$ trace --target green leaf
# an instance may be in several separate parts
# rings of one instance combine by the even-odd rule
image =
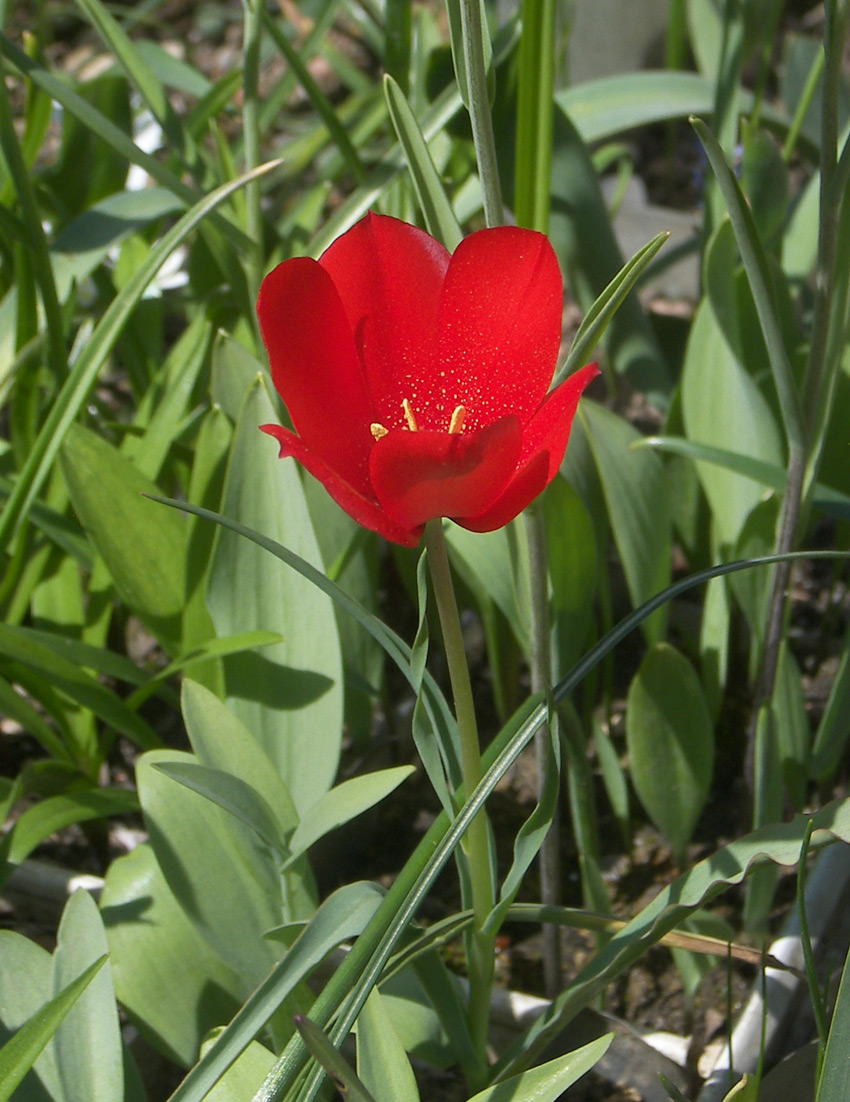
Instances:
[[[208,588],[208,604],[219,636],[264,629],[278,631],[285,640],[259,654],[250,653],[224,660],[229,706],[263,747],[284,780],[299,812],[312,805],[330,788],[336,772],[341,746],[342,706],[342,670],[339,638],[332,604],[324,594],[289,571],[283,571],[259,549],[223,530],[217,542]],[[283,541],[310,562],[320,566],[320,555],[296,464],[278,459],[275,444],[259,431],[257,426],[279,420],[264,385],[258,381],[248,393],[236,430],[225,484],[224,509],[229,515]]]
[[[164,262],[195,228],[232,194],[247,183],[269,171],[278,162],[271,162],[224,185],[200,200],[170,228],[151,249],[148,257],[109,305],[77,359],[44,421],[39,433],[0,516],[0,548],[5,547],[21,520],[28,512],[47,477],[68,430],[85,402],[90,390],[129,317]],[[0,34],[0,54],[12,45]],[[29,72],[29,60],[24,56],[26,67]],[[63,97],[60,93],[56,96],[62,102]]]
[[[376,1102],[341,1053],[333,1046],[321,1029],[307,1017],[298,1016],[294,1022],[305,1044],[315,1059],[326,1071],[339,1093],[349,1102]]]
[[[252,1097],[273,1066],[275,1057],[267,1047],[253,1040],[207,1094],[204,1102],[243,1102]],[[222,1029],[216,1029],[207,1039],[202,1049],[202,1056],[216,1040]]]
[[[74,281],[78,282],[89,276],[107,256],[111,250],[131,234],[159,220],[183,210],[183,204],[166,188],[150,188],[137,191],[124,191],[108,196],[85,211],[65,227],[52,244],[51,253],[59,297],[64,301],[70,292]]]
[[[828,804],[813,816],[796,816],[791,823],[773,823],[729,844],[702,860],[664,889],[597,953],[593,959],[579,974],[567,990],[556,998],[549,1009],[532,1025],[526,1036],[504,1053],[495,1066],[495,1074],[501,1077],[511,1074],[516,1065],[526,1066],[554,1035],[562,1030],[580,1008],[587,1005],[607,987],[613,977],[621,974],[653,944],[690,914],[727,887],[741,883],[753,868],[770,862],[792,867],[796,864],[811,817],[815,822],[815,844],[827,844],[835,839],[850,842],[850,800]]]
[[[850,952],[845,962],[827,1042],[821,1074],[817,1087],[816,1102],[840,1102],[850,1096],[850,1063],[847,1059],[847,1054],[850,1049]]]
[[[641,451],[633,450],[633,445],[640,437],[639,432],[623,419],[594,402],[584,401],[579,407],[578,415],[584,424],[603,488],[615,541],[619,552],[633,604],[637,606],[669,583],[672,539],[672,524],[664,468],[660,462],[643,463]],[[645,629],[650,641],[656,641],[664,632],[664,616],[647,621]]]
[[[287,851],[287,845],[274,812],[259,793],[239,777],[195,762],[163,762],[154,767],[187,788],[203,796],[233,816],[255,833],[260,841],[270,848],[278,861],[282,861]]]
[[[570,288],[581,309],[587,313],[622,270],[623,262],[590,153],[567,115],[559,109],[554,116],[553,187],[549,234]],[[617,373],[626,377],[632,386],[644,392],[650,401],[664,408],[669,402],[671,386],[670,372],[662,357],[654,334],[635,294],[631,293],[625,297],[604,333],[602,343]]]
[[[656,644],[646,655],[629,688],[626,713],[626,731],[632,780],[645,810],[670,842],[679,865],[684,865],[687,845],[710,790],[714,756],[714,737],[713,726],[698,678],[689,662],[669,644]]]
[[[365,882],[355,882],[339,889],[327,898],[268,978],[244,1004],[227,1028],[223,1030],[172,1096],[169,1102],[202,1102],[206,1093],[251,1041],[296,985],[331,951],[348,938],[359,936],[374,914],[383,897],[378,886]]]
[[[850,632],[843,642],[838,668],[835,674],[827,702],[816,733],[812,754],[811,772],[814,777],[823,782],[829,779],[837,766],[850,735]]]
[[[105,963],[106,955],[94,962],[62,991],[47,1003],[21,1027],[0,1051],[0,1098],[9,1099],[61,1024]]]
[[[204,938],[170,891],[150,844],[143,844],[113,862],[107,871],[100,905],[109,945],[116,995],[146,1038],[183,1068],[191,1066],[197,1058],[202,1039],[213,1027],[231,1019],[251,989],[248,983],[228,967]]]
[[[16,865],[23,861],[39,844],[58,831],[72,824],[103,818],[113,815],[125,815],[138,811],[138,800],[135,793],[126,789],[91,788],[69,794],[48,797],[26,810],[17,821],[9,838],[9,848],[6,856],[10,865]]]
[[[267,975],[279,953],[263,936],[265,931],[279,924],[285,918],[278,870],[268,850],[247,827],[200,795],[190,791],[154,767],[162,763],[192,763],[192,756],[174,751],[153,751],[141,756],[136,768],[139,797],[153,848],[171,890],[201,934],[250,989]]]
[[[146,722],[126,705],[117,694],[79,667],[73,661],[40,642],[25,629],[0,624],[0,655],[23,664],[49,679],[52,685],[108,723],[113,729],[125,735],[138,745],[149,748],[159,744],[159,738]]]
[[[469,82],[470,78],[468,71],[464,46],[463,21],[461,10],[466,0],[448,0],[446,5],[449,22],[452,54],[456,76],[462,102],[469,110],[471,98]],[[487,12],[484,0],[470,0],[479,4],[479,18],[483,32],[484,70],[489,73],[492,65],[492,46],[488,30]]]
[[[415,116],[400,87],[389,74],[385,74],[383,86],[390,118],[407,159],[408,167],[427,229],[431,235],[442,242],[449,252],[453,252],[462,239],[462,232]]]
[[[400,766],[354,777],[334,787],[304,813],[290,840],[292,859],[303,852],[330,831],[345,824],[383,800],[416,770],[413,766]]]
[[[358,1019],[357,1032],[357,1072],[366,1090],[383,1102],[418,1102],[420,1096],[411,1066],[382,996],[376,987],[370,994]]]
[[[68,900],[60,923],[53,965],[53,991],[58,995],[94,967],[99,971],[58,1030],[53,1041],[65,1100],[85,1099],[94,1102],[113,1102],[124,1097],[124,1059],[120,1025],[110,967],[100,968],[108,949],[105,933],[97,906],[88,892],[79,889]]]
[[[644,271],[666,242],[670,233],[658,234],[639,250],[617,273],[586,311],[571,344],[567,359],[557,373],[554,381],[556,385],[579,369],[590,359],[616,313],[624,303]]]
[[[804,430],[801,406],[784,339],[775,310],[775,300],[767,259],[755,223],[752,211],[741,191],[734,174],[727,164],[721,148],[704,123],[697,119],[692,119],[693,124],[708,156],[726,205],[749,282],[767,349],[772,373],[778,396],[789,447],[799,449],[804,446]]]
[[[746,455],[779,468],[784,467],[780,439],[772,413],[763,395],[741,364],[725,338],[709,303],[704,301],[697,310],[688,340],[681,384],[682,412],[687,437],[696,443]],[[746,518],[762,497],[762,490],[751,478],[698,461],[697,472],[709,502],[719,542],[735,546]],[[723,394],[723,403],[717,401],[717,394]],[[706,370],[706,364],[712,364],[711,371]]]
[[[188,526],[175,517],[166,519],[141,495],[156,492],[156,486],[101,437],[78,424],[69,429],[62,451],[62,468],[74,508],[102,557],[121,598],[143,620],[168,654],[179,654],[181,648],[182,614],[186,599],[185,563]]]
[[[614,1038],[614,1034],[607,1034],[574,1051],[507,1079],[475,1095],[469,1102],[557,1102],[563,1092],[594,1066],[605,1053]]]

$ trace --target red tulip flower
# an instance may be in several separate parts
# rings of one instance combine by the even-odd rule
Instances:
[[[511,226],[482,230],[464,239],[453,255],[424,231],[393,218],[370,214],[334,242],[318,261],[301,257],[283,262],[265,278],[259,294],[258,315],[275,385],[288,409],[295,431],[274,424],[261,427],[280,442],[280,455],[296,457],[357,522],[402,545],[417,545],[427,520],[445,516],[473,531],[491,531],[508,523],[548,485],[561,465],[580,394],[599,369],[590,364],[548,393],[561,341],[562,281],[556,256],[545,235]]]

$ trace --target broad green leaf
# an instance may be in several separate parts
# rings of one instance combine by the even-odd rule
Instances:
[[[124,1098],[123,1044],[110,966],[100,967],[109,949],[97,905],[87,891],[79,890],[68,899],[59,928],[53,966],[53,990],[55,997],[98,965],[98,972],[59,1028],[53,1041],[64,1102],[85,1098],[89,1102],[112,1102]]]
[[[664,468],[661,462],[643,463],[643,451],[632,449],[640,434],[627,422],[595,402],[583,401],[579,407],[578,417],[583,421],[604,492],[613,533],[633,603],[636,607],[667,585],[670,577],[672,526]],[[650,641],[657,641],[664,632],[664,616],[647,621],[645,629]]]
[[[198,763],[190,762],[163,762],[154,767],[190,790],[203,796],[233,816],[252,831],[270,850],[278,861],[282,861],[287,851],[287,844],[273,811],[259,793],[239,777]]]
[[[682,380],[682,412],[687,437],[694,442],[741,454],[780,468],[785,467],[776,424],[767,402],[726,341],[708,303],[704,301],[697,310],[687,345]],[[697,471],[709,503],[719,539],[724,544],[734,547],[747,516],[762,497],[762,490],[751,478],[699,461]],[[723,394],[723,402],[717,400],[717,394]]]
[[[613,1040],[615,1034],[607,1034],[574,1051],[507,1079],[475,1095],[469,1102],[557,1102],[563,1092],[594,1066],[605,1053]]]
[[[51,998],[52,957],[41,945],[16,932],[3,929],[0,933],[0,1046],[0,1065],[7,1075],[14,1073],[16,1078],[23,1061],[30,1067],[36,1058],[37,1065],[18,1089],[22,1102],[38,1102],[58,1096],[60,1085],[53,1047],[49,1043],[64,1014],[43,1023],[40,1013]],[[18,1053],[13,1048],[7,1052],[7,1043],[29,1021],[35,1052],[29,1057],[24,1050],[29,1048],[30,1042],[26,1034],[22,1036]],[[85,987],[79,986],[78,996]],[[66,1014],[72,1003],[65,1008]]]
[[[105,963],[106,957],[101,957],[90,965],[63,990],[43,1006],[19,1028],[0,1050],[0,1098],[7,1099],[11,1097],[54,1034]],[[53,1094],[52,1099],[72,1101],[73,1095]],[[23,979],[24,986],[29,982],[30,976]],[[120,1096],[112,1095],[109,1102]]]
[[[298,823],[298,815],[286,786],[265,751],[223,702],[201,685],[186,678],[183,682],[183,717],[193,750],[204,765],[212,767],[233,778],[239,778],[254,791],[261,804],[270,809],[277,826],[271,835],[286,838]],[[309,865],[302,861],[293,863],[281,877],[284,910],[291,919],[309,918],[315,909],[316,891]]]
[[[169,654],[179,654],[181,648],[182,614],[185,603],[185,562],[188,527],[177,518],[164,517],[158,508],[140,495],[156,492],[156,486],[100,436],[76,424],[69,429],[62,453],[62,467],[75,510],[104,560],[120,596],[148,627]]]
[[[416,771],[413,766],[400,766],[354,777],[332,788],[304,813],[290,840],[290,847],[293,857],[302,853],[331,830],[343,825],[372,807],[385,798]]]
[[[188,1067],[196,1061],[202,1038],[214,1027],[230,1020],[250,990],[250,985],[226,964],[198,932],[196,926],[171,893],[149,843],[114,861],[107,871],[100,904],[109,945],[116,995],[142,1033],[181,1066]]]
[[[207,1097],[206,1093],[245,1048],[300,981],[330,952],[348,938],[359,936],[375,913],[383,897],[381,891],[376,885],[366,882],[355,882],[339,889],[327,898],[268,978],[244,1004],[227,1028],[223,1030],[173,1095],[170,1102],[199,1102]]]
[[[629,688],[626,713],[626,731],[632,781],[645,810],[670,842],[679,865],[684,865],[687,845],[710,790],[714,755],[714,737],[713,726],[698,678],[689,662],[669,644],[658,644],[647,653]]]
[[[153,751],[142,756],[137,765],[137,783],[145,821],[156,856],[171,890],[199,932],[250,989],[265,977],[279,954],[263,936],[265,931],[279,924],[284,917],[280,881],[274,859],[250,830],[205,798],[183,787],[153,766],[163,763],[192,763],[193,756],[174,751]]]
[[[357,1034],[357,1070],[359,1078],[370,1093],[382,1102],[418,1102],[419,1093],[411,1066],[382,996],[376,987],[370,994],[358,1019]]]
[[[206,1095],[205,1102],[243,1102],[252,1097],[273,1066],[275,1058],[272,1052],[257,1041],[252,1041],[211,1090]],[[216,1030],[207,1040],[202,1049],[202,1056],[218,1037],[220,1030]]]
[[[124,191],[108,196],[85,211],[65,227],[52,244],[51,251],[58,294],[62,301],[66,300],[74,281],[79,282],[91,274],[113,249],[131,234],[184,208],[172,192],[164,188],[150,188],[137,191]]]
[[[259,655],[248,654],[225,660],[226,681],[230,707],[263,747],[282,776],[299,812],[310,806],[329,789],[335,776],[341,745],[342,704],[342,673],[339,640],[332,604],[324,594],[289,571],[282,570],[267,554],[229,532],[220,531],[208,588],[208,602],[219,636],[260,629],[278,630],[285,641]],[[257,427],[278,419],[264,386],[258,382],[248,394],[236,431],[226,481],[223,510],[234,518],[280,540],[318,567],[320,558],[296,464],[277,458],[277,447]]]
[[[283,832],[290,832],[298,824],[298,817],[286,786],[275,770],[269,757],[258,743],[225,704],[204,687],[186,678],[182,688],[182,709],[187,732],[193,749],[202,763],[241,779],[253,787],[273,810]]]

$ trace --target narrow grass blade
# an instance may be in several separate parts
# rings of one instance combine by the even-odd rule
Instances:
[[[445,245],[450,252],[454,251],[462,237],[462,232],[429,151],[423,134],[406,98],[395,80],[387,74],[384,78],[384,92],[390,117],[406,157],[409,170],[428,231]]]
[[[66,433],[75,419],[124,325],[162,264],[193,230],[235,191],[277,166],[278,161],[272,161],[223,185],[198,202],[169,229],[151,250],[149,256],[110,304],[76,362],[52,407],[0,515],[0,548],[5,547],[37,496],[53,464]]]
[[[714,172],[729,215],[755,304],[767,348],[772,373],[778,396],[789,447],[800,450],[804,447],[805,435],[801,405],[781,329],[776,314],[767,259],[756,229],[752,213],[719,144],[705,123],[692,117],[691,121],[703,145]]]
[[[555,384],[571,375],[588,361],[611,320],[644,271],[668,239],[669,234],[665,232],[657,235],[633,256],[616,275],[586,313],[576,334],[565,362],[556,375]]]

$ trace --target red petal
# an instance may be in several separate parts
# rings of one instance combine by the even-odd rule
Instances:
[[[402,526],[414,528],[435,517],[452,517],[478,514],[489,507],[507,484],[516,466],[521,447],[521,427],[517,418],[511,415],[474,433],[445,433],[398,430],[379,440],[374,447],[370,464],[373,486],[377,497],[388,513]]]
[[[539,405],[550,385],[561,341],[563,286],[557,258],[545,235],[511,226],[475,232],[461,243],[451,259],[440,305],[440,366],[450,381],[448,413],[459,403],[467,409],[467,425],[472,429],[514,412],[524,425]],[[440,401],[440,378],[431,380],[434,401]]]
[[[328,492],[347,514],[363,526],[378,533],[390,541],[407,546],[415,546],[421,538],[422,526],[405,527],[398,524],[387,514],[377,502],[366,498],[347,482],[320,457],[308,450],[301,438],[282,426],[274,425],[264,425],[260,428],[280,442],[280,457],[294,457],[316,478],[324,485]]]
[[[299,257],[282,263],[265,278],[261,287],[257,307],[262,335],[269,354],[272,378],[307,449],[320,457],[360,493],[369,493],[368,458],[373,442],[369,424],[377,420],[369,395],[348,322],[338,294],[327,272],[314,260]]]
[[[457,520],[462,526],[474,531],[491,531],[506,525],[537,497],[555,476],[563,460],[578,402],[584,389],[599,373],[597,364],[590,364],[568,378],[547,396],[524,430],[521,454],[517,471],[496,501],[478,515]]]
[[[365,370],[377,413],[376,419],[388,428],[403,427],[402,399],[409,399],[415,411],[419,410],[422,380],[433,375],[436,369],[438,308],[440,294],[450,257],[444,247],[424,231],[393,218],[370,214],[332,244],[319,262],[331,276],[340,294]]]

